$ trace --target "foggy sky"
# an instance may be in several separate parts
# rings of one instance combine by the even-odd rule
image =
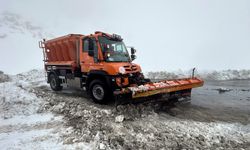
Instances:
[[[137,58],[134,63],[139,63],[144,71],[169,70],[174,70],[181,69],[186,70],[196,66],[200,70],[243,69],[250,69],[250,1],[246,0],[211,0],[207,1],[199,0],[154,0],[150,1],[142,0],[137,1],[133,0],[93,0],[89,1],[85,0],[76,0],[72,1],[64,0],[45,0],[41,1],[23,0],[1,0],[0,5],[0,70],[13,74],[25,71],[34,68],[43,68],[42,52],[38,47],[38,41],[42,38],[50,38],[67,34],[72,33],[90,34],[96,31],[102,31],[110,33],[116,33],[122,36],[126,45],[133,46],[137,49]]]

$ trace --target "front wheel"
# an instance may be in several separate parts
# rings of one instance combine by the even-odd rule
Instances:
[[[50,84],[51,89],[55,91],[61,91],[63,87],[60,85],[60,81],[58,77],[59,76],[57,76],[54,74],[50,74],[49,78]]]
[[[93,80],[90,84],[89,93],[94,102],[98,103],[103,104],[107,102],[108,92],[107,87],[103,81],[99,80]]]

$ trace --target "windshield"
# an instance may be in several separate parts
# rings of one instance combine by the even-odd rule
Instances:
[[[110,62],[129,62],[130,60],[129,54],[124,43],[121,41],[113,40],[103,36],[100,36],[99,39],[99,41],[102,51],[105,61]]]

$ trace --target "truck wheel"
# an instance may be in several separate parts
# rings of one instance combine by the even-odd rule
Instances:
[[[99,80],[94,80],[91,82],[89,88],[90,86],[89,91],[90,95],[94,102],[101,104],[107,103],[106,102],[108,93],[107,88],[107,87],[103,81]]]
[[[60,85],[60,81],[58,77],[54,74],[51,74],[49,77],[50,85],[51,89],[55,91],[61,91],[63,87]]]

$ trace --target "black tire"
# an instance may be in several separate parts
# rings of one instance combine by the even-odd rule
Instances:
[[[95,79],[97,80],[94,80],[90,83],[89,88],[89,93],[92,99],[95,103],[103,104],[107,103],[108,95],[109,95],[108,92],[107,85],[101,80]]]
[[[53,74],[50,74],[49,76],[50,86],[52,90],[56,91],[60,91],[64,88],[60,85],[60,80],[57,75]]]

